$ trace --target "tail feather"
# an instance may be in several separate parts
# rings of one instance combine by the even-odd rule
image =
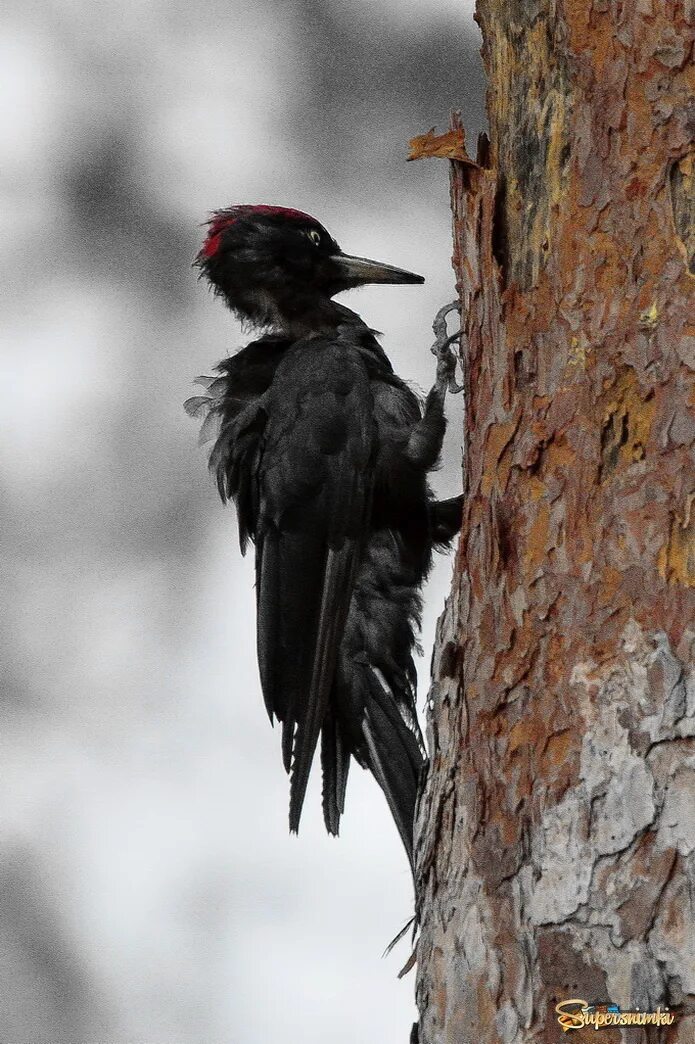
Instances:
[[[291,770],[293,745],[294,745],[295,723],[293,719],[288,718],[283,722],[282,735],[282,754],[285,771],[289,774]]]
[[[405,847],[412,868],[414,868],[413,841],[414,819],[419,783],[425,760],[415,736],[404,722],[390,693],[385,692],[375,676],[370,686],[370,699],[366,706],[362,729],[366,744],[369,767],[383,791]]]
[[[338,836],[340,817],[344,810],[345,795],[350,759],[350,754],[344,743],[338,724],[333,712],[329,708],[321,733],[321,757],[323,781],[323,811],[326,828],[331,835]]]
[[[310,689],[303,707],[297,709],[295,715],[297,721],[290,778],[290,831],[297,833],[313,757],[329,703],[340,639],[346,611],[345,592],[350,590],[354,558],[354,547],[349,541],[338,551],[329,550],[326,561],[325,575]]]

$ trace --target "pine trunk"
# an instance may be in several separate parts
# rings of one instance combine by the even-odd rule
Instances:
[[[417,988],[421,1044],[480,1044],[558,1041],[563,1035],[554,1006],[567,999],[615,1003],[625,1010],[669,1008],[676,1021],[666,1029],[601,1030],[600,1044],[695,1041],[695,269],[693,0],[479,0],[491,139],[477,166],[456,159],[451,166],[455,269],[464,310],[465,432],[464,522],[451,597],[439,625],[429,715],[431,768],[418,820],[419,943]],[[576,1040],[597,1039],[581,1029]]]

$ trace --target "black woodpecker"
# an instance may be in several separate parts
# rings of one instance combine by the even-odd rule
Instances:
[[[438,354],[437,378],[423,405],[395,372],[373,333],[354,312],[332,300],[339,292],[368,283],[423,283],[422,277],[385,264],[344,254],[320,222],[300,211],[270,206],[236,206],[213,214],[196,263],[214,290],[242,321],[263,335],[217,366],[219,377],[203,379],[208,393],[188,400],[187,411],[217,430],[210,461],[222,499],[235,501],[242,554],[250,539],[255,546],[258,662],[267,714],[282,723],[282,755],[290,780],[290,830],[297,832],[313,757],[320,736],[324,818],[329,834],[338,834],[351,757],[371,771],[384,792],[412,866],[414,810],[425,754],[416,714],[416,673],[413,656],[421,614],[421,587],[430,569],[433,549],[447,547],[460,526],[461,498],[435,502],[426,476],[437,464],[445,429],[444,398],[453,381],[454,358],[446,343]]]

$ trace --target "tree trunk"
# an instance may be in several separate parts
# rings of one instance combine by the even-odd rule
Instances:
[[[616,1003],[624,1010],[669,1008],[676,1021],[668,1028],[603,1029],[600,1044],[695,1040],[695,294],[693,0],[478,0],[492,138],[478,165],[453,160],[454,265],[465,315],[465,511],[452,593],[438,629],[429,718],[431,768],[418,819],[418,996],[421,1044],[477,1044],[560,1040],[555,1004],[571,999]]]

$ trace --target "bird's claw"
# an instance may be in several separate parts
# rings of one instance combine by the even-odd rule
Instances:
[[[432,325],[436,340],[431,349],[432,353],[437,357],[436,383],[452,394],[457,394],[463,391],[463,386],[457,383],[455,374],[456,370],[457,356],[451,348],[452,344],[462,336],[462,328],[449,336],[447,328],[447,316],[453,311],[461,311],[460,301],[456,300],[442,307],[437,313]]]
[[[438,343],[447,337],[447,316],[453,311],[461,312],[461,302],[457,299],[442,307],[436,314],[432,327],[434,333]]]

